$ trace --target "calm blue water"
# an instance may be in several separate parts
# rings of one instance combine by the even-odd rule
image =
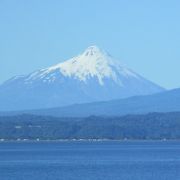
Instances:
[[[10,142],[0,143],[0,180],[180,180],[180,142],[40,142],[36,143],[24,142]]]

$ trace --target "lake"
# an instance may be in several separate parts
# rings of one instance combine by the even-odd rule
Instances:
[[[129,141],[125,142],[115,141],[106,141],[98,142],[78,141],[74,142],[71,141],[67,142],[4,142],[0,143],[0,180],[180,180],[180,142],[176,141],[171,142],[167,141],[161,142],[155,142],[151,141],[147,142]]]

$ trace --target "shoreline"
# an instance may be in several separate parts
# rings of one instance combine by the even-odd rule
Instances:
[[[36,139],[31,140],[29,139],[20,139],[14,140],[0,139],[0,143],[13,142],[32,142],[36,143],[41,142],[180,142],[180,139],[128,139],[124,140],[122,139],[112,139],[114,140],[110,139],[62,139],[50,140],[46,139],[48,140]]]

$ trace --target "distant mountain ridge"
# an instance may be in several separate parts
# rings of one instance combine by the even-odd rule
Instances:
[[[141,96],[137,96],[124,99],[115,100],[99,102],[90,103],[82,104],[76,104],[69,106],[56,108],[46,109],[33,110],[27,111],[12,112],[8,112],[0,113],[2,115],[28,114],[43,115],[49,116],[66,117],[85,117],[93,115],[98,116],[120,116],[130,114],[144,114],[152,112],[171,112],[180,111],[180,89],[176,89],[168,91],[151,95]]]
[[[147,80],[128,68],[119,61],[115,59],[105,51],[95,46],[90,46],[81,54],[66,61],[50,67],[36,71],[28,75],[22,76],[17,76],[8,80],[0,86],[0,110],[16,110],[29,109],[48,108],[69,105],[77,103],[83,103],[99,101],[103,101],[121,98],[124,98],[137,95],[142,95],[151,94],[164,91],[163,88]]]

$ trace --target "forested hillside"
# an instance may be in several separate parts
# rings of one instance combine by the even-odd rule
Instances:
[[[151,139],[180,139],[180,112],[176,112],[172,113],[152,113],[145,115],[130,115],[119,117],[102,117],[92,116],[85,118],[58,118],[42,116],[26,115],[13,116],[9,116],[0,117],[0,139],[10,140],[25,139],[34,140],[38,139],[42,140],[73,139],[111,139],[116,140],[133,139],[131,140],[140,139],[144,140]]]

